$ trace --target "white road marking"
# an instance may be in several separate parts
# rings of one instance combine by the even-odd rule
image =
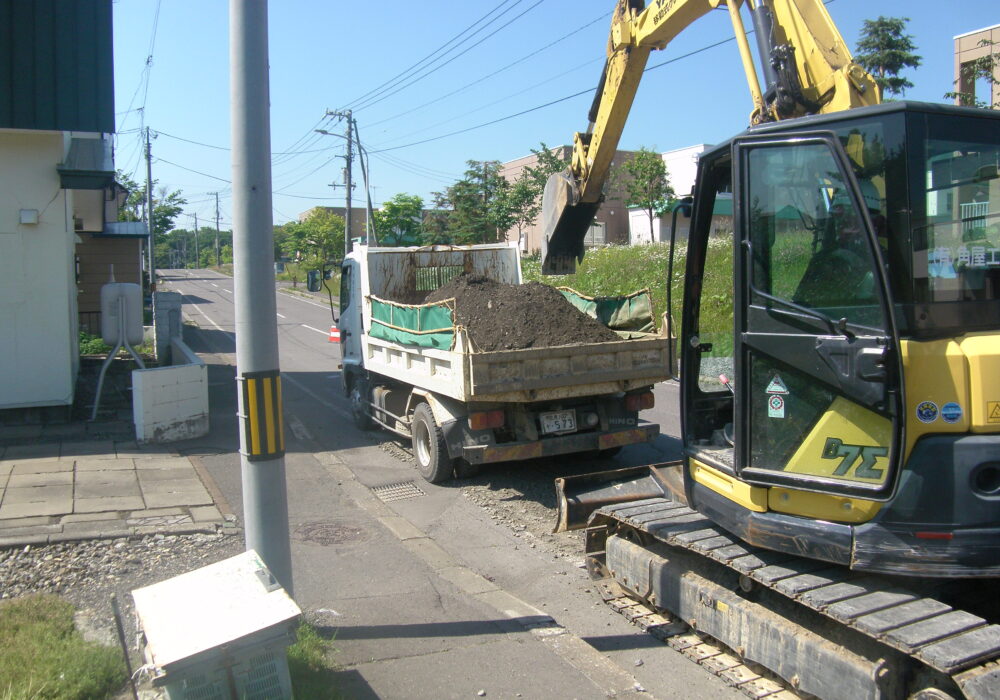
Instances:
[[[226,289],[221,290],[223,291],[231,294],[233,293],[232,290]]]
[[[279,313],[276,313],[277,317],[284,319],[286,318],[285,316]]]
[[[190,302],[187,303],[193,308],[200,314],[213,326],[217,329],[221,331],[226,332],[222,327],[204,313],[198,305]]]
[[[286,415],[287,422],[289,427],[296,438],[302,441],[311,441],[313,440],[312,436],[304,424],[294,415],[294,414],[288,413]]]
[[[322,334],[328,337],[329,337],[329,331],[325,331],[318,329],[312,327],[305,324],[301,324],[302,326],[303,327],[314,331]]]
[[[212,286],[218,288],[218,285],[214,283],[210,283],[211,285]]]

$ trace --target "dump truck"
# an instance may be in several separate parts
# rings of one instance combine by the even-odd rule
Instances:
[[[474,472],[481,464],[576,453],[613,454],[626,445],[652,441],[659,433],[658,425],[640,422],[639,410],[653,407],[652,385],[669,378],[669,337],[656,332],[648,289],[616,298],[590,298],[567,289],[561,290],[573,305],[617,332],[618,340],[505,350],[481,351],[465,327],[456,320],[454,298],[434,303],[412,303],[464,273],[515,286],[522,283],[520,251],[515,242],[461,246],[401,247],[356,246],[342,265],[339,322],[343,384],[356,425],[362,429],[378,426],[411,440],[420,475],[434,483]]]

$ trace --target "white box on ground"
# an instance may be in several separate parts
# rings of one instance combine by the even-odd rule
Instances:
[[[154,684],[165,688],[171,700],[189,698],[292,698],[286,652],[287,646],[294,641],[294,627],[302,611],[275,579],[254,550],[159,583],[132,591],[139,628],[145,637],[145,660],[154,670]]]

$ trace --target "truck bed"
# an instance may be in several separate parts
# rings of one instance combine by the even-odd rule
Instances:
[[[669,338],[656,336],[609,342],[490,352],[471,352],[465,330],[460,330],[453,349],[446,350],[397,344],[366,335],[364,339],[364,364],[369,371],[465,402],[525,402],[614,393],[669,380]]]

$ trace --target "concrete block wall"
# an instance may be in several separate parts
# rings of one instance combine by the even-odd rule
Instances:
[[[207,434],[209,429],[208,381],[207,368],[203,361],[177,337],[171,339],[169,352],[174,364],[161,367],[132,371],[133,395],[133,414],[137,441],[141,443],[164,443],[194,438]]]

